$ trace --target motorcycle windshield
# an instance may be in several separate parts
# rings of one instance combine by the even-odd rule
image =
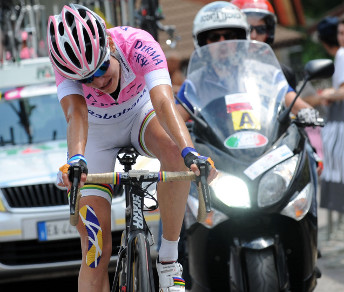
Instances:
[[[188,68],[185,93],[187,99],[193,107],[195,113],[203,118],[208,124],[220,142],[228,149],[234,149],[244,151],[246,155],[256,157],[262,154],[266,147],[275,141],[279,124],[277,120],[278,114],[282,107],[288,85],[278,61],[269,45],[260,42],[241,40],[230,40],[203,46],[192,54]]]

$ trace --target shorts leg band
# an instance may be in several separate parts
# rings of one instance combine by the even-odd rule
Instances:
[[[108,201],[111,206],[113,190],[113,186],[109,184],[85,184],[80,190],[82,197],[91,196],[97,196],[102,197]],[[70,197],[70,193],[68,193],[68,198]]]

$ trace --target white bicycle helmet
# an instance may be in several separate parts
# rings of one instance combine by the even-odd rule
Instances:
[[[236,6],[228,2],[222,1],[215,1],[204,6],[197,14],[194,20],[193,27],[193,36],[194,44],[196,49],[206,44],[206,35],[209,31],[217,29],[225,29],[229,28],[234,30],[238,30],[239,38],[244,39],[250,39],[250,31],[249,26],[247,22],[245,14]]]
[[[47,40],[49,52],[49,56],[53,66],[60,74],[66,78],[76,80],[84,79],[90,76],[103,64],[104,60],[109,59],[110,53],[109,45],[107,37],[105,23],[103,19],[91,10],[81,5],[76,4],[64,5],[60,15],[49,16],[47,31]]]

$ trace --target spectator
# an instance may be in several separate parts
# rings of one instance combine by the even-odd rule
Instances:
[[[328,110],[327,115],[327,122],[325,126],[322,130],[322,134],[324,157],[324,170],[321,176],[321,197],[320,206],[332,210],[344,212],[344,155],[343,151],[344,145],[344,57],[344,20],[339,21],[337,17],[327,17],[320,21],[317,27],[318,37],[321,43],[329,55],[334,57],[335,71],[332,80],[332,88],[323,89],[315,98],[309,100],[315,105],[322,104],[327,105]]]
[[[28,46],[28,33],[25,31],[24,30],[21,34],[22,40],[22,47],[20,53],[20,59],[26,59],[33,58],[35,57],[35,53],[33,48]]]

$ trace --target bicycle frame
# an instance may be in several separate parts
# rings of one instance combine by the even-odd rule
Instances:
[[[125,276],[126,277],[127,291],[132,291],[133,287],[130,279],[133,272],[131,263],[132,261],[132,254],[133,240],[137,235],[139,233],[143,233],[146,240],[147,250],[148,268],[150,275],[150,283],[151,291],[155,291],[154,284],[149,244],[148,240],[149,230],[145,220],[143,212],[144,204],[144,195],[141,189],[142,181],[137,181],[133,180],[128,184],[124,184],[126,205],[125,214],[125,218],[126,226],[125,230],[124,247],[122,245],[118,253],[118,257],[112,290],[116,288],[121,268],[122,261],[126,256],[126,264],[127,270]],[[124,171],[127,172],[131,171],[133,166],[136,162],[138,155],[134,148],[125,148],[118,154],[124,153],[124,157],[118,157],[119,162],[124,166]]]

